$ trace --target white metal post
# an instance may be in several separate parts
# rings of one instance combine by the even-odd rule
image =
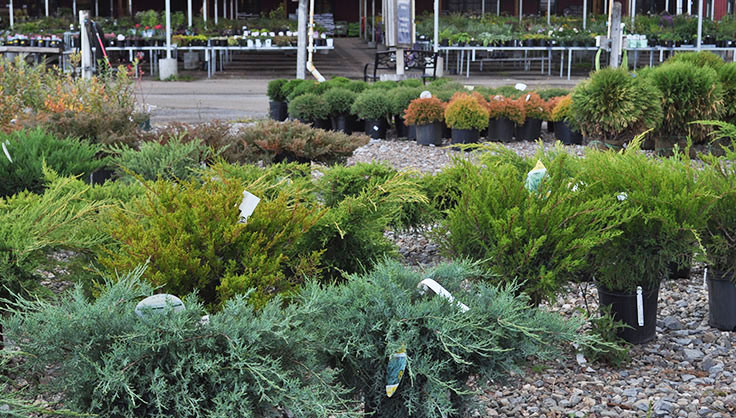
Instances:
[[[218,13],[218,6],[219,0],[214,0],[214,21],[217,26],[218,22],[218,18],[219,20]]]
[[[305,79],[306,75],[306,60],[307,28],[306,17],[307,0],[299,0],[297,13],[298,19],[298,38],[297,61],[296,79]]]
[[[171,17],[170,0],[166,0],[165,4],[166,22],[166,58],[169,59],[171,58]]]
[[[702,30],[703,10],[704,0],[699,0],[698,5],[699,10],[698,11],[698,16],[697,39],[697,50],[699,51],[701,50],[702,36]]]
[[[485,6],[486,0],[481,0],[481,13],[483,17],[485,14]]]
[[[188,21],[188,27],[191,28],[192,26],[192,0],[187,0]]]
[[[73,15],[76,16],[77,16],[77,4],[76,0],[73,0]],[[12,2],[11,0],[11,4],[12,6]]]
[[[95,0],[95,17],[98,17],[99,15],[99,0]]]
[[[551,23],[551,0],[548,0],[547,3],[547,25],[549,26]]]
[[[80,45],[81,53],[81,65],[82,77],[89,80],[92,76],[92,63],[93,61],[90,41],[86,27],[86,22],[90,12],[83,10],[79,12]]]
[[[632,7],[630,12],[631,22],[631,29],[632,33],[633,33],[635,25],[636,5],[636,0],[631,0],[632,2]]]
[[[434,31],[433,35],[434,41],[434,51],[435,53],[439,51],[439,38],[438,40],[439,34],[439,0],[434,0]]]
[[[500,16],[500,0],[497,0],[497,16]]]
[[[205,27],[206,27],[207,17],[208,17],[207,8],[207,4],[208,0],[203,0],[203,19]]]
[[[45,16],[48,17],[49,17],[49,1],[47,0],[45,0]]]
[[[128,10],[131,17],[133,16],[132,0],[129,0],[128,3]]]
[[[110,0],[110,17],[113,18],[114,18],[114,9],[113,0]]]
[[[523,0],[519,0],[519,21],[521,24],[523,12]]]
[[[587,0],[583,0],[583,29],[584,31],[587,27]]]
[[[688,15],[692,15],[692,0],[687,0],[688,4],[687,5],[687,11]]]
[[[665,0],[665,10],[668,14],[669,13],[670,5],[669,7],[670,2],[669,0]]]
[[[13,29],[14,25],[14,13],[13,0],[10,0],[9,7],[9,14],[10,28]]]
[[[372,17],[371,28],[372,34],[371,38],[374,46],[376,45],[376,41],[375,37],[376,33],[375,26],[375,0],[372,0]]]
[[[677,0],[676,5],[676,15],[681,15],[683,12],[683,7],[682,0]]]

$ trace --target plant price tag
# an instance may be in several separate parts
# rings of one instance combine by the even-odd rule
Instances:
[[[419,282],[417,287],[423,292],[428,288],[432,290],[436,294],[446,299],[451,302],[453,302],[454,298],[449,291],[446,290],[446,289],[433,279],[428,278]],[[467,312],[469,309],[469,307],[458,301],[456,306],[459,306],[463,312]]]
[[[644,325],[644,318],[643,301],[642,288],[641,286],[637,286],[637,296],[636,294],[637,300],[637,313],[638,325],[641,327],[645,326]]]
[[[2,148],[5,155],[11,164],[13,163],[13,161],[6,147],[7,142],[3,143],[2,144]]]
[[[706,266],[704,270],[703,288],[707,291],[707,279],[708,269]]]
[[[253,213],[256,207],[259,203],[261,199],[245,190],[243,192],[244,198],[239,206],[241,218],[240,222],[242,223],[246,222],[248,217]]]

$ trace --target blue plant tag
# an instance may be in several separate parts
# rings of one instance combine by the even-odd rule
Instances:
[[[400,383],[405,371],[407,360],[406,350],[403,345],[400,350],[390,356],[387,368],[386,379],[386,393],[389,398],[395,393]]]

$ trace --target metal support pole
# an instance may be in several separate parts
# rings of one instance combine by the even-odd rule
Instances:
[[[547,3],[547,25],[549,26],[551,23],[551,0],[548,0]]]
[[[86,27],[86,22],[89,16],[89,12],[84,10],[79,12],[80,43],[81,55],[81,67],[82,77],[89,80],[92,76],[92,62],[93,64],[92,51],[90,41]]]
[[[297,61],[296,79],[305,79],[306,75],[306,60],[307,28],[307,19],[306,12],[308,0],[299,0],[297,13],[298,19],[298,38]]]
[[[110,17],[113,18],[114,18],[114,9],[113,0],[110,0]]]
[[[166,58],[171,60],[171,13],[170,0],[166,0],[165,5],[165,10],[166,16],[165,20],[166,24]]]
[[[215,26],[216,24],[217,26],[219,17],[218,16],[218,6],[219,0],[214,0],[214,18]]]
[[[622,41],[621,32],[621,20],[622,8],[621,3],[617,1],[613,5],[612,12],[611,41],[611,46],[609,66],[613,68],[619,68],[619,59],[622,48],[621,39]]]
[[[481,3],[481,13],[483,17],[485,14],[485,6],[486,0],[482,0]]]
[[[586,30],[587,26],[587,5],[588,1],[587,0],[583,0],[583,30]]]
[[[207,5],[208,0],[203,0],[203,18],[205,29],[207,25],[206,24],[208,16]]]
[[[193,19],[192,12],[192,0],[187,0],[188,21],[188,27],[191,28],[192,26],[192,17]]]
[[[439,38],[438,40],[439,34],[439,0],[434,0],[434,31],[433,35],[434,45],[434,51],[435,53],[439,51]]]
[[[523,0],[519,0],[519,20],[520,24],[522,22],[523,10]]]
[[[497,0],[497,16],[500,16],[500,0]]]
[[[132,18],[133,14],[132,0],[128,0],[128,8],[129,14]]]
[[[371,26],[372,36],[371,38],[374,46],[376,45],[376,41],[375,37],[376,33],[375,26],[375,0],[372,0],[372,19]]]
[[[77,4],[76,0],[73,0],[73,16],[77,16]],[[11,4],[12,6],[12,2],[11,0]],[[11,14],[12,16],[12,13]]]
[[[13,29],[14,25],[14,9],[13,0],[10,0],[9,7],[9,18],[10,28]]]
[[[698,51],[702,50],[701,49],[702,37],[702,30],[703,10],[704,2],[703,0],[699,0],[698,5],[698,15],[697,38],[697,42],[696,46]]]
[[[633,33],[635,26],[636,6],[636,0],[632,0],[632,7],[630,11],[631,23],[631,30],[630,28],[631,33]]]
[[[688,2],[687,7],[687,11],[688,15],[692,15],[692,0],[687,0]]]
[[[49,17],[49,0],[45,0],[45,16],[48,17]]]
[[[396,73],[399,78],[404,75],[405,60],[404,59],[404,49],[402,48],[397,48],[396,51]]]
[[[99,0],[95,0],[95,17],[99,16]]]

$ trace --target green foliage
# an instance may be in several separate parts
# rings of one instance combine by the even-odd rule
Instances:
[[[576,86],[572,94],[572,111],[583,134],[589,138],[611,144],[619,145],[632,139],[637,135],[649,129],[658,127],[662,120],[662,94],[646,78],[631,76],[626,70],[609,68],[592,73],[590,78]]]
[[[709,67],[716,71],[718,71],[724,64],[724,60],[718,55],[709,51],[700,51],[698,52],[684,52],[675,54],[666,61],[665,64],[680,63],[684,63],[698,67]]]
[[[343,273],[360,272],[387,256],[392,257],[397,255],[396,247],[384,234],[389,225],[401,219],[402,209],[413,204],[426,204],[426,198],[419,189],[416,179],[407,173],[399,173],[383,182],[379,187],[372,188],[368,187],[364,188],[356,195],[348,195],[324,214],[318,221],[316,225],[306,232],[299,244],[310,251],[324,250],[322,261],[326,268],[326,276],[335,279],[343,278]]]
[[[420,125],[429,124],[437,122],[441,122],[444,120],[445,106],[439,99],[433,97],[431,98],[420,98],[412,100],[404,114],[405,123],[409,125]]]
[[[241,129],[237,136],[237,140],[226,150],[221,154],[230,162],[278,162],[282,160],[307,162],[316,161],[326,164],[332,164],[343,161],[352,154],[355,149],[368,143],[369,139],[364,135],[357,135],[349,136],[343,133],[316,129],[296,121],[279,123],[275,121],[264,121]]]
[[[291,100],[291,95],[296,88],[300,85],[309,81],[301,79],[292,79],[283,84],[281,88],[281,94],[289,100]]]
[[[24,300],[15,305],[12,317],[3,321],[6,328],[21,351],[33,357],[33,361],[21,362],[24,378],[36,380],[47,376],[47,367],[57,368],[59,373],[42,388],[62,395],[66,406],[75,411],[109,417],[189,417],[212,416],[265,417],[280,416],[288,411],[296,416],[328,416],[349,412],[353,407],[345,402],[346,391],[335,383],[335,371],[319,363],[313,353],[318,342],[304,325],[309,319],[304,310],[296,306],[283,307],[278,299],[256,313],[243,296],[228,302],[221,313],[210,315],[208,323],[202,323],[203,308],[194,297],[187,298],[185,310],[177,313],[169,309],[141,320],[133,311],[139,300],[154,293],[154,288],[139,279],[144,270],[138,269],[123,277],[117,277],[105,286],[97,299],[88,301],[79,287],[56,304],[33,300]]]
[[[287,83],[287,79],[276,79],[272,80],[268,83],[267,90],[267,95],[271,101],[282,102],[286,100],[286,97],[282,89],[283,86]]]
[[[582,324],[578,319],[566,321],[556,314],[529,308],[527,298],[516,295],[513,287],[493,287],[476,280],[488,275],[476,265],[468,262],[442,265],[423,275],[409,270],[396,263],[384,262],[370,273],[351,277],[343,286],[324,288],[310,283],[299,296],[300,303],[316,312],[305,324],[322,344],[320,352],[322,362],[333,365],[339,372],[338,381],[352,392],[355,401],[364,400],[364,412],[383,417],[456,417],[472,415],[473,398],[479,389],[505,378],[510,371],[518,371],[525,362],[552,359],[572,343],[588,345],[592,339],[578,330]],[[406,371],[397,390],[391,398],[386,396],[386,371],[389,357],[404,347],[407,355]],[[453,294],[455,300],[470,307],[466,313],[457,305],[428,291],[422,296],[416,285],[425,277],[433,278]],[[476,377],[472,383],[467,380],[471,375]]]
[[[301,251],[294,245],[322,216],[321,211],[302,203],[304,191],[280,192],[274,199],[266,199],[263,192],[271,186],[257,181],[249,184],[226,178],[202,182],[190,181],[177,184],[161,180],[147,184],[148,191],[145,198],[137,200],[124,209],[113,210],[110,216],[109,233],[119,245],[107,246],[100,251],[99,261],[111,271],[127,271],[150,260],[150,268],[143,277],[166,292],[184,296],[196,290],[204,302],[215,307],[237,294],[242,294],[251,289],[248,299],[253,306],[262,307],[268,299],[278,294],[288,294],[297,288],[305,275],[311,275],[318,271],[319,251]],[[240,222],[239,206],[244,189],[263,199],[246,222]]]
[[[464,182],[459,185],[458,204],[448,211],[447,218],[436,234],[436,241],[453,257],[469,257],[479,260],[497,276],[492,279],[502,283],[518,279],[522,289],[535,304],[554,297],[567,282],[575,280],[580,273],[591,267],[587,264],[589,252],[598,247],[604,247],[619,234],[616,228],[624,216],[621,209],[607,203],[605,198],[589,195],[580,184],[589,180],[573,175],[577,170],[576,164],[567,153],[560,151],[538,156],[548,170],[537,191],[529,191],[525,185],[527,174],[534,166],[535,159],[509,159],[497,145],[489,149],[498,153],[482,157],[480,168],[461,160],[454,162],[465,167]]]
[[[335,87],[327,91],[323,96],[328,106],[329,115],[333,116],[342,115],[348,115],[351,111],[351,107],[356,99],[357,93],[342,87]]]
[[[404,113],[409,106],[411,102],[419,97],[422,91],[422,88],[412,87],[399,87],[389,91],[388,95],[390,103],[390,113],[394,115],[400,115],[403,117]]]
[[[497,88],[493,89],[493,94],[502,96],[514,99],[518,99],[524,92],[520,90],[516,89],[516,87],[512,86],[502,86]]]
[[[570,94],[572,92],[568,89],[564,88],[547,88],[545,89],[536,90],[536,92],[542,99],[547,100],[557,97],[565,96]]]
[[[105,165],[106,161],[102,159],[96,159],[96,155],[101,151],[101,147],[71,138],[65,139],[60,139],[39,129],[17,131],[10,134],[0,134],[0,144],[4,144],[12,160],[12,164],[0,147],[0,197],[9,196],[24,190],[36,193],[42,192],[46,184],[43,171],[44,165],[64,176],[80,176],[87,178],[91,172]]]
[[[399,86],[403,87],[418,88],[423,88],[423,83],[421,79],[415,78],[408,78],[410,79],[405,79],[398,82]]]
[[[650,72],[648,77],[651,81],[661,92],[663,116],[662,126],[656,133],[661,137],[684,137],[689,134],[695,143],[701,143],[706,141],[710,128],[703,125],[689,125],[691,121],[707,119],[719,119],[723,111],[723,91],[716,71],[706,66],[698,67],[689,63],[683,62],[663,65]]]
[[[728,122],[732,123],[736,123],[736,63],[731,63],[723,65],[719,71],[719,75],[723,90],[723,104],[724,108],[723,113],[723,119]]]
[[[307,121],[314,121],[326,119],[329,115],[329,111],[328,104],[324,98],[315,94],[310,93],[306,93],[290,100],[288,107],[288,113],[291,118]]]
[[[132,113],[127,110],[107,109],[102,111],[88,113],[67,111],[37,116],[31,116],[26,120],[22,121],[22,125],[26,128],[39,127],[60,138],[66,138],[70,137],[79,138],[94,143],[109,145],[117,144],[134,145],[138,128],[151,118],[147,113]]]
[[[360,93],[366,89],[367,89],[368,85],[369,84],[363,81],[352,81],[352,82],[346,85],[345,87],[352,91],[357,92],[355,93]]]
[[[701,241],[706,253],[709,266],[715,270],[730,274],[736,271],[736,171],[731,162],[736,155],[735,145],[731,145],[725,149],[726,155],[721,157],[709,156],[701,156],[708,163],[703,173],[698,176],[698,185],[712,193],[714,204],[711,210],[706,216],[707,221],[701,234]],[[736,134],[736,126],[730,125],[720,129],[730,129],[730,134]]]
[[[389,90],[398,87],[398,83],[394,81],[386,80],[384,81],[378,81],[371,84],[368,84],[368,89]]]
[[[71,249],[81,253],[87,252],[101,243],[104,238],[95,225],[100,211],[105,208],[105,201],[88,201],[86,194],[89,187],[81,186],[81,182],[70,178],[60,177],[47,170],[46,179],[48,186],[44,194],[40,195],[23,192],[6,199],[0,198],[0,302],[0,306],[4,305],[4,300],[13,299],[18,295],[27,295],[40,291],[41,269],[53,264],[48,255],[52,251],[60,249]]]
[[[352,113],[356,115],[361,119],[368,120],[379,120],[388,117],[391,113],[391,106],[388,98],[387,97],[387,92],[379,88],[371,88],[373,89],[368,89],[359,94],[355,102],[352,107]]]
[[[185,143],[176,138],[164,144],[156,142],[148,142],[141,144],[139,150],[119,147],[112,150],[117,154],[111,161],[117,166],[117,173],[119,177],[124,178],[128,181],[136,181],[136,175],[145,180],[155,180],[160,177],[169,180],[187,180],[196,174],[195,170],[199,168],[213,156],[213,150],[205,145],[198,139]]]
[[[488,110],[473,97],[469,95],[463,95],[453,99],[448,105],[445,110],[445,119],[449,127],[454,129],[481,130],[488,128],[489,116]]]
[[[629,363],[631,359],[629,352],[631,344],[619,337],[618,333],[628,326],[621,321],[617,321],[612,314],[610,305],[600,307],[601,312],[595,315],[588,314],[588,320],[591,325],[591,334],[597,337],[602,341],[609,343],[608,347],[588,347],[582,351],[587,359],[593,362],[601,362],[609,364],[617,368]]]
[[[365,190],[380,188],[388,181],[397,175],[397,171],[388,165],[380,162],[358,163],[352,166],[335,165],[325,172],[315,183],[321,200],[329,207],[335,207],[348,196],[354,197],[358,196]],[[431,210],[427,201],[420,202],[407,202],[403,204],[396,218],[391,222],[392,226],[400,228],[418,227],[426,221]],[[421,189],[422,185],[421,178],[412,176],[406,178],[413,189]]]
[[[688,152],[676,152],[672,158],[658,160],[648,157],[639,150],[640,138],[630,143],[625,151],[619,153],[596,151],[590,151],[581,162],[582,168],[580,178],[584,180],[589,193],[604,200],[606,206],[617,206],[635,214],[616,227],[621,233],[606,244],[591,252],[590,272],[602,286],[612,292],[634,294],[638,285],[650,290],[668,275],[670,264],[674,262],[681,266],[687,265],[697,247],[697,232],[703,228],[705,218],[703,214],[708,212],[712,199],[709,191],[697,186],[695,179],[696,169],[688,157]]]
[[[305,80],[301,83],[296,84],[290,92],[287,97],[289,102],[300,96],[307,94],[319,95],[323,93],[327,90],[329,86],[323,83],[319,83],[315,81]],[[283,86],[282,89],[283,92]]]
[[[147,132],[139,132],[136,142],[136,146],[149,142],[157,142],[163,145],[167,144],[171,141],[178,141],[184,144],[198,141],[214,150],[218,154],[227,153],[232,146],[236,139],[232,132],[232,128],[231,124],[223,121],[216,120],[197,124],[189,124],[178,122],[172,122],[153,131]]]

